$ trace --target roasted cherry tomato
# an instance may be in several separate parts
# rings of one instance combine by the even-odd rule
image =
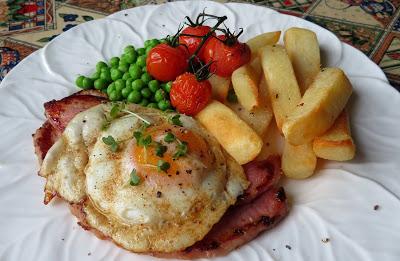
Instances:
[[[199,81],[194,74],[188,72],[181,75],[172,83],[172,87],[170,93],[170,98],[172,106],[176,108],[179,112],[188,115],[195,115],[205,107],[210,100],[212,92],[211,85],[208,80]]]
[[[210,32],[211,28],[208,26],[199,25],[194,27],[190,26],[186,27],[181,33],[182,34],[188,34],[186,35],[181,35],[179,38],[179,43],[185,45],[188,49],[190,55],[194,54],[198,47],[202,41],[202,38],[194,36],[204,36],[208,33]],[[201,53],[204,49],[204,47],[202,47],[198,55],[200,57],[202,56]],[[209,37],[203,46],[211,39]],[[193,36],[187,36],[189,35],[195,35]]]
[[[156,79],[163,82],[173,81],[176,77],[185,72],[188,66],[188,58],[189,56],[186,47],[182,46],[174,47],[164,43],[162,43],[152,48],[148,54],[146,61],[146,68],[148,73]]]
[[[225,77],[230,77],[234,70],[249,62],[251,57],[251,53],[250,49],[247,44],[239,42],[237,39],[233,38],[226,41],[226,36],[222,36],[218,36],[219,40],[215,38],[211,38],[205,47],[203,53],[203,59],[205,63],[213,62],[211,69],[214,73],[220,76]]]

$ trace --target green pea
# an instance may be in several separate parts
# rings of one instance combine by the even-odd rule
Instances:
[[[145,53],[145,48],[140,48],[136,50],[139,56],[146,54]]]
[[[119,57],[112,57],[110,60],[110,65],[113,69],[114,68],[118,67],[120,59]]]
[[[151,44],[151,40],[149,39],[144,42],[144,46],[145,48],[149,46]]]
[[[155,103],[150,103],[146,106],[149,108],[153,108],[158,109],[158,105]]]
[[[141,67],[145,67],[146,65],[146,56],[142,55],[143,56],[139,56],[136,61],[136,65],[140,66]]]
[[[165,100],[162,100],[158,102],[158,106],[160,110],[164,111],[170,108],[171,106],[169,101]]]
[[[146,98],[150,98],[152,95],[152,93],[149,88],[143,88],[141,91],[142,96]]]
[[[125,98],[127,98],[132,91],[132,88],[129,86],[127,86],[121,90],[122,96]]]
[[[116,68],[112,68],[110,71],[111,75],[111,79],[114,81],[118,79],[122,78],[123,72],[119,70]]]
[[[102,79],[106,81],[106,82],[110,82],[111,80],[111,76],[110,71],[107,71],[105,70],[101,72],[100,75],[100,79]]]
[[[125,72],[122,77],[122,79],[126,81],[127,79],[131,78],[130,74],[128,73],[130,72]]]
[[[143,73],[141,76],[142,81],[146,84],[148,84],[152,79],[152,77],[147,73]]]
[[[97,63],[96,66],[96,71],[99,72],[100,72],[102,68],[108,67],[108,66],[105,62],[101,61]]]
[[[132,64],[129,68],[129,73],[132,78],[133,79],[135,80],[140,78],[142,73],[141,70],[141,69],[138,65],[134,64]]]
[[[146,47],[145,51],[146,55],[150,52],[153,47],[154,46],[149,46],[147,47]]]
[[[122,55],[121,60],[129,64],[131,64],[135,62],[137,58],[137,54],[136,51],[131,52],[127,53],[126,53]]]
[[[150,40],[150,46],[154,46],[153,47],[159,44],[161,42],[157,39],[154,39]]]
[[[167,83],[166,82],[164,90],[169,93],[170,93],[171,88],[172,86],[172,82],[171,81]]]
[[[107,82],[103,79],[99,78],[100,79],[96,79],[94,82],[94,88],[98,90],[100,90],[106,87],[107,86]]]
[[[146,107],[149,103],[148,99],[144,98],[143,98],[141,102],[139,104],[144,107]]]
[[[79,76],[76,78],[75,83],[78,87],[82,88],[83,86],[83,80],[85,77],[86,76],[81,76],[83,75]]]
[[[103,67],[102,69],[101,67],[100,73],[105,72],[110,72],[110,68],[108,67]]]
[[[109,99],[112,101],[118,101],[122,99],[122,96],[121,91],[120,91],[115,90],[111,92],[109,96]]]
[[[122,61],[119,63],[118,70],[119,70],[124,73],[127,72],[128,72],[129,68],[129,64],[126,63]]]
[[[128,78],[127,80],[126,78],[125,86],[128,87],[128,86],[131,87],[133,80],[132,78]]]
[[[142,97],[140,92],[135,90],[131,91],[127,98],[128,102],[134,103],[138,103],[140,102]]]
[[[101,72],[97,71],[95,73],[94,72],[90,78],[94,80],[98,79],[99,77],[100,79],[100,73]]]
[[[136,79],[138,80],[134,80],[132,83],[132,85],[131,85],[133,90],[139,91],[144,88],[145,84],[144,83],[141,79]]]
[[[135,50],[134,46],[130,45],[126,46],[124,49],[124,53],[128,53],[132,51],[136,51]]]
[[[151,80],[148,84],[149,89],[154,93],[160,88],[159,82],[156,80]]]
[[[124,87],[125,89],[125,81],[123,79],[119,79],[115,81],[115,86],[116,90],[121,91]]]
[[[108,85],[107,89],[107,93],[109,97],[110,96],[111,92],[115,90],[115,84],[113,81],[112,83]]]
[[[158,102],[159,102],[165,99],[165,95],[166,97],[164,90],[160,89],[159,89],[155,92],[154,98],[155,96],[155,101]]]
[[[85,89],[89,89],[93,87],[94,86],[94,82],[91,78],[85,77],[82,82],[82,88]]]

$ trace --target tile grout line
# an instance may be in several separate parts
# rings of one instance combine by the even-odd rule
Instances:
[[[369,56],[369,58],[371,58],[375,55],[386,38],[393,30],[392,29],[393,26],[396,22],[398,18],[399,20],[400,14],[400,7],[396,12],[392,20],[384,30],[384,32],[382,36],[376,45],[374,49]]]
[[[319,5],[322,0],[318,0],[316,1],[310,5],[308,9],[307,8],[306,12],[303,13],[302,17],[304,18],[309,15],[311,15],[311,12],[315,9],[317,5]]]

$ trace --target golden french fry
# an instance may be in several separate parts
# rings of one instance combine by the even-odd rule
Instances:
[[[256,107],[251,111],[249,111],[242,106],[241,104],[237,103],[226,103],[226,105],[230,108],[244,121],[260,136],[263,136],[266,132],[271,121],[273,117],[272,111],[267,107],[266,106],[262,106]]]
[[[258,98],[258,87],[259,79],[255,72],[249,64],[247,64],[242,66],[235,70],[232,74],[232,85],[235,92],[237,96],[238,100],[243,107],[249,111],[250,111],[255,107],[259,105]]]
[[[313,150],[312,143],[308,143],[301,145],[292,145],[286,141],[285,142],[282,157],[282,170],[285,175],[290,178],[299,179],[303,179],[311,176],[314,172],[317,162],[317,158]]]
[[[203,110],[198,113],[195,117],[219,142],[226,151],[240,164],[244,164],[254,159],[259,153],[262,147],[263,142],[256,132],[241,119],[227,106],[219,102],[214,100],[207,105]]]
[[[262,75],[263,71],[262,72],[261,59],[258,57],[257,57],[253,59],[249,62],[249,66],[250,65],[257,76],[258,79],[260,79]]]
[[[350,82],[342,70],[338,68],[326,68],[319,73],[312,84],[307,90],[301,100],[284,123],[282,128],[285,138],[293,145],[299,145],[309,143],[316,137],[321,135],[329,129],[344,108],[352,92],[352,87]]]
[[[278,128],[281,129],[284,122],[299,102],[301,98],[300,90],[298,86],[292,65],[284,48],[276,45],[274,46],[266,46],[261,49],[261,58],[262,66],[267,84],[271,103],[275,118]]]
[[[318,40],[316,35],[314,32],[307,29],[293,27],[287,30],[284,35],[284,42],[286,50],[291,61],[293,66],[298,83],[302,93],[309,87],[320,70],[320,52]]]
[[[341,161],[345,161],[350,160],[354,157],[355,153],[355,145],[352,138],[349,123],[348,115],[346,111],[347,110],[343,110],[330,129],[321,136],[315,138],[313,142],[313,149],[317,157],[326,159],[330,160]]]
[[[213,74],[208,80],[210,83],[212,87],[212,98],[222,102],[225,101],[226,98],[228,93],[231,81],[230,78],[226,78]]]
[[[279,40],[281,32],[282,31],[277,31],[275,32],[269,32],[257,35],[246,42],[246,43],[250,48],[252,55],[252,59],[258,56],[258,53],[261,48],[267,45],[271,45],[276,44]]]
[[[269,95],[268,88],[265,78],[266,77],[261,77],[258,89],[259,91],[259,100],[260,106],[264,106],[270,108],[271,113],[272,111],[272,109]]]
[[[263,160],[268,158],[269,156],[274,155],[282,155],[283,148],[284,144],[284,138],[283,138],[274,121],[271,121],[271,122],[266,133],[262,136],[263,142],[263,146],[260,153],[257,157],[256,160]]]

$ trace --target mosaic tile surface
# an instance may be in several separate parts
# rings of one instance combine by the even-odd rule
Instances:
[[[343,41],[356,47],[367,55],[382,68],[395,88],[400,89],[400,0],[248,0],[243,2],[270,7],[283,13],[298,16],[318,24],[333,32]],[[50,0],[0,0],[0,81],[19,62],[32,52],[43,46],[61,33],[66,31],[80,23],[100,18],[120,10],[148,4],[160,4],[167,0],[66,0],[62,1]]]

